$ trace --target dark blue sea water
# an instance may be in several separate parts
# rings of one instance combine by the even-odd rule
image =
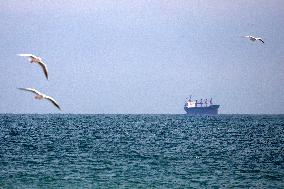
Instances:
[[[0,188],[284,188],[284,115],[223,115],[208,117],[191,117],[184,115],[23,115],[1,114],[0,119]]]

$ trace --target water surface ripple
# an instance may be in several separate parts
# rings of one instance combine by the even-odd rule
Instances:
[[[24,115],[2,114],[0,118],[0,188],[251,188],[284,188],[284,115],[223,115],[208,117],[191,117],[184,115]]]

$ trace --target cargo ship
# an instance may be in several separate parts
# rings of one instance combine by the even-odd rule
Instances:
[[[213,104],[212,99],[212,97],[209,101],[209,103],[207,99],[204,100],[204,102],[202,98],[200,101],[196,100],[192,100],[191,97],[187,100],[186,101],[184,107],[184,109],[188,115],[218,115],[218,110],[220,106],[221,105],[217,105]]]

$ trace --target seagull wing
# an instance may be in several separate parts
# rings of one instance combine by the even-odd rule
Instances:
[[[37,62],[41,67],[44,72],[45,75],[48,80],[48,70],[46,65],[41,61],[40,61],[38,62]]]
[[[258,40],[262,42],[263,43],[265,42],[260,38]]]
[[[32,92],[38,95],[42,95],[42,93],[41,93],[35,89],[31,88],[18,88],[18,89],[26,91]]]
[[[54,104],[52,105],[54,105],[60,110],[61,110],[60,106],[58,104],[53,98],[49,96],[45,96],[44,98],[48,100],[52,103]]]
[[[18,56],[27,57],[36,58],[36,56],[32,54],[17,54]]]

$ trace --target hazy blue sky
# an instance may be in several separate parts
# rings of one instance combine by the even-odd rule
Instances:
[[[213,97],[214,102],[221,105],[219,113],[284,113],[284,0],[157,0],[39,0],[10,0],[0,2],[0,51],[1,57],[0,68],[1,72],[0,77],[0,113],[58,113],[57,109],[47,101],[34,100],[33,95],[16,89],[20,87],[33,87],[55,98],[62,107],[64,113],[184,113],[183,107],[185,99],[191,94],[196,99]],[[42,57],[48,66],[50,81],[46,80],[39,66],[29,64],[25,58],[16,56],[19,53],[32,53]],[[266,43],[252,42],[240,36],[253,35],[262,37]]]

